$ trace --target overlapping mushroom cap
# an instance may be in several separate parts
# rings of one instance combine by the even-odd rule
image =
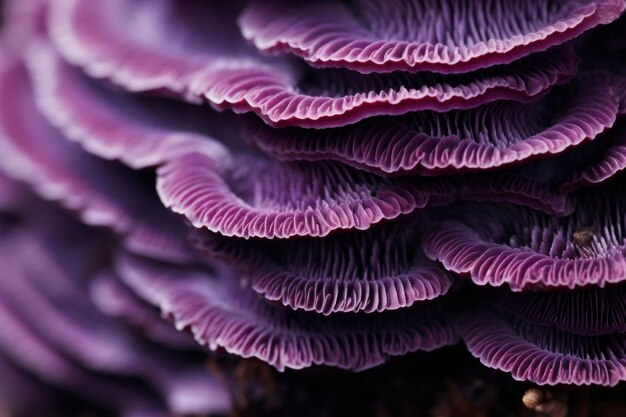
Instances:
[[[0,252],[3,262],[0,298],[2,328],[0,335],[3,356],[37,379],[106,408],[124,413],[142,409],[158,414],[175,413],[219,413],[228,409],[229,396],[225,386],[203,369],[198,359],[184,358],[174,351],[148,341],[122,322],[110,319],[99,311],[90,300],[89,290],[100,270],[106,268],[115,239],[107,230],[86,228],[65,213],[31,196],[13,215],[20,218],[3,227]],[[25,206],[29,208],[27,215],[23,215]]]
[[[545,96],[531,103],[523,104],[507,101],[495,101],[468,110],[441,112],[426,111],[411,113],[404,117],[379,118],[336,129],[327,129],[322,132],[299,129],[274,129],[254,124],[247,130],[252,142],[281,159],[299,159],[312,160],[335,159],[366,170],[395,175],[414,173],[429,175],[440,173],[491,169],[564,152],[570,148],[592,140],[613,124],[619,109],[619,97],[613,92],[614,82],[577,80],[562,88],[554,89]]]
[[[624,315],[624,285],[601,289],[584,289],[573,292],[535,292],[514,294],[510,293],[500,294],[500,301],[496,301],[490,310],[469,313],[464,322],[463,338],[469,350],[487,366],[510,372],[515,379],[531,381],[539,384],[614,385],[626,379],[626,361]]]
[[[240,19],[240,26],[245,37],[252,40],[259,49],[273,51],[289,51],[318,66],[341,66],[365,72],[410,71],[430,71],[446,73],[457,73],[511,62],[531,53],[541,51],[575,38],[586,30],[615,20],[626,8],[620,0],[582,0],[549,2],[538,5],[533,1],[457,2],[434,0],[395,1],[391,3],[372,0],[359,0],[347,2],[332,0],[321,2],[308,1],[297,3],[279,0],[254,3],[245,10]]]
[[[427,259],[421,251],[419,227],[413,222],[399,221],[393,224],[374,227],[365,232],[355,232],[319,239],[303,239],[296,241],[263,242],[258,240],[245,242],[204,233],[197,233],[192,239],[200,250],[209,257],[222,260],[238,267],[245,283],[269,300],[278,301],[291,308],[318,312],[326,315],[337,312],[379,312],[412,306],[416,302],[433,299],[447,293],[453,283],[453,277],[439,265]]]
[[[446,268],[457,273],[469,275],[476,284],[498,286],[505,284],[517,292],[532,288],[572,288],[591,285],[602,286],[625,281],[625,223],[624,196],[620,186],[609,186],[578,194],[578,207],[573,214],[559,218],[529,209],[510,205],[470,205],[450,210],[443,223],[435,223],[429,231],[425,233],[424,249],[430,257],[441,261]]]
[[[389,357],[419,350],[429,350],[456,343],[458,330],[452,316],[447,316],[441,305],[430,303],[421,307],[372,315],[334,315],[329,317],[290,311],[281,306],[272,305],[256,295],[248,286],[240,284],[228,271],[219,271],[213,276],[202,270],[184,269],[125,256],[118,260],[117,271],[121,279],[144,299],[160,308],[166,316],[171,316],[179,329],[189,328],[198,342],[211,348],[223,347],[229,352],[245,357],[256,357],[280,369],[287,367],[298,369],[317,364],[330,365],[353,370],[366,369],[384,362]]]
[[[255,358],[280,369],[326,365],[358,371],[384,363],[389,357],[463,342],[484,364],[540,384],[614,385],[626,379],[625,299],[626,199],[623,188],[626,160],[626,60],[626,48],[613,34],[623,32],[625,0],[489,1],[400,0],[310,1],[232,1],[225,4],[196,0],[42,0],[27,4],[14,0],[6,5],[8,19],[0,51],[0,252],[7,261],[0,290],[0,367],[24,383],[23,372],[97,403],[101,389],[115,413],[217,413],[227,408],[227,388],[217,383],[199,364],[206,354]]]

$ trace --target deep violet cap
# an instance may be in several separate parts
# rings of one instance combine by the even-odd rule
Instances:
[[[359,0],[344,2],[337,0],[292,2],[287,0],[252,2],[241,16],[239,22],[243,36],[250,40],[261,50],[282,52],[286,51],[301,57],[314,66],[345,67],[365,72],[412,71],[460,72],[509,62],[575,38],[588,29],[616,20],[626,7],[624,0],[580,0],[537,3],[531,0],[518,1],[502,0],[495,2],[417,0],[403,1]]]
[[[626,333],[626,286],[622,284],[605,288],[585,288],[572,291],[536,291],[517,293],[506,291],[497,305],[503,310],[524,320],[542,326],[553,326],[567,332],[590,336],[606,334],[617,332]]]
[[[214,350],[221,347],[230,353],[247,358],[256,357],[282,370],[286,368],[300,369],[316,364],[355,370],[363,370],[383,363],[390,357],[420,350],[428,351],[457,343],[457,329],[453,317],[446,313],[444,304],[436,301],[422,304],[415,307],[375,314],[341,314],[326,316],[313,313],[292,311],[264,300],[247,285],[241,285],[229,269],[221,268],[217,270],[185,268],[158,263],[121,253],[116,270],[121,280],[148,302],[159,307],[166,316],[171,318],[178,329],[189,329],[199,343]]]
[[[69,142],[40,115],[34,103],[29,80],[23,66],[14,61],[6,60],[0,70],[0,83],[4,92],[0,98],[0,147],[5,156],[0,162],[0,168],[10,177],[29,183],[39,195],[48,200],[58,201],[63,205],[80,213],[84,222],[91,225],[108,227],[126,238],[127,247],[139,253],[174,260],[188,260],[191,256],[184,240],[184,228],[173,216],[161,207],[156,194],[145,188],[145,184],[137,173],[93,157]]]
[[[217,9],[203,2],[180,2],[165,0],[128,3],[123,1],[95,2],[80,0],[60,0],[51,4],[50,25],[52,38],[65,59],[82,68],[93,77],[107,79],[133,92],[153,91],[164,92],[195,102],[205,101],[219,109],[231,109],[237,112],[253,111],[271,126],[298,126],[319,128],[344,125],[372,116],[386,114],[399,114],[422,109],[442,111],[469,107],[499,99],[530,101],[556,85],[567,81],[576,72],[577,60],[569,47],[534,55],[509,65],[491,68],[476,73],[447,77],[426,73],[414,74],[364,75],[344,70],[312,70],[291,60],[262,57],[242,41],[232,24],[236,10]],[[130,31],[140,23],[155,36],[140,39]],[[237,9],[239,1],[231,5]]]
[[[601,287],[626,280],[626,262],[623,232],[625,230],[624,193],[621,186],[623,178],[615,183],[586,192],[579,196],[576,210],[571,214],[560,218],[527,208],[511,205],[469,205],[451,209],[442,219],[424,234],[423,247],[427,255],[442,262],[445,268],[456,273],[468,275],[476,284],[498,286],[506,284],[516,292],[536,288],[558,287],[573,289],[577,287],[592,285]]]
[[[478,358],[486,366],[510,373],[517,380],[528,381],[543,385],[567,384],[578,385],[598,385],[613,386],[626,379],[626,334],[619,332],[610,333],[597,336],[585,336],[567,332],[551,326],[541,326],[493,312],[482,312],[468,316],[463,325],[463,339],[471,353]]]
[[[386,175],[431,175],[486,170],[518,164],[534,159],[553,156],[590,141],[613,125],[619,110],[620,97],[613,93],[618,82],[610,78],[604,81],[595,78],[587,77],[553,90],[545,96],[531,103],[523,104],[507,101],[495,101],[465,110],[455,110],[446,112],[424,111],[412,112],[400,117],[382,117],[339,128],[319,130],[291,128],[274,129],[259,122],[250,124],[245,131],[246,137],[280,160],[337,160],[358,168]]]
[[[624,284],[626,280],[626,203],[621,172],[626,166],[626,82],[619,59],[595,59],[581,35],[597,26],[616,22],[626,6],[625,0],[485,1],[396,0],[232,1],[218,6],[206,1],[144,0],[43,0],[13,9],[0,56],[0,150],[0,192],[0,259],[7,259],[0,282],[0,371],[15,365],[37,379],[128,415],[206,414],[228,408],[227,392],[202,369],[202,354],[217,350],[245,358],[256,358],[281,370],[326,365],[357,371],[383,364],[391,357],[455,344],[461,335],[471,353],[488,366],[538,384],[614,385],[626,379]],[[597,49],[597,56],[626,49],[618,38]],[[23,203],[22,190],[31,187],[38,196]],[[69,214],[42,200],[58,202]]]
[[[370,313],[409,307],[415,303],[433,299],[446,294],[453,284],[453,277],[437,263],[427,259],[421,251],[420,236],[416,222],[399,221],[374,227],[366,231],[358,231],[329,236],[324,238],[265,241],[259,239],[243,242],[239,239],[227,238],[203,231],[196,232],[192,238],[196,246],[210,259],[220,259],[239,269],[242,285],[249,285],[268,300],[279,302],[291,308],[317,312],[326,315],[338,312],[365,312]]]

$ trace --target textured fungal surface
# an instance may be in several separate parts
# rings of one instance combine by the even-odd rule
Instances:
[[[274,126],[296,125],[310,127],[339,126],[375,115],[405,113],[412,110],[464,108],[495,99],[526,101],[567,80],[575,73],[577,61],[570,48],[564,48],[503,67],[467,76],[445,77],[428,74],[361,75],[339,70],[314,71],[290,61],[266,59],[245,47],[245,42],[237,42],[232,20],[211,21],[211,6],[196,2],[192,8],[178,6],[176,1],[136,2],[119,1],[99,3],[81,0],[59,2],[59,6],[52,5],[52,34],[61,52],[70,62],[84,67],[91,75],[108,79],[132,91],[163,91],[183,96],[190,101],[206,100],[217,108],[239,111],[253,111]],[[176,42],[179,47],[164,51],[158,38],[141,39],[131,31],[135,24],[164,25],[164,20],[173,33],[169,42]],[[232,38],[236,47],[224,48],[223,38]],[[141,16],[155,16],[150,21]],[[158,33],[159,26],[150,29]]]
[[[245,37],[252,40],[259,49],[271,51],[287,51],[302,57],[313,65],[346,67],[365,72],[409,71],[464,72],[472,69],[510,62],[529,54],[572,39],[589,29],[616,19],[625,7],[622,1],[614,0],[589,1],[585,0],[543,2],[538,8],[534,1],[469,1],[453,2],[438,0],[417,0],[385,2],[378,0],[358,0],[343,2],[337,0],[294,2],[279,0],[254,3],[246,9],[240,19],[240,26]]]
[[[2,0],[0,26],[0,415],[164,417],[169,416],[476,416],[624,416],[626,366],[626,0],[237,0],[226,2],[195,0]]]
[[[7,65],[0,76],[1,87],[8,93],[1,96],[4,101],[0,102],[0,146],[6,157],[2,161],[10,175],[17,179],[30,183],[43,198],[58,201],[68,208],[79,211],[84,222],[97,226],[107,226],[127,237],[127,245],[142,253],[174,259],[190,257],[181,236],[183,229],[169,214],[158,205],[156,197],[143,187],[141,177],[135,177],[113,165],[91,157],[67,141],[46,122],[36,110],[24,67]]]
[[[390,356],[400,355],[419,350],[431,350],[456,343],[458,337],[456,324],[442,312],[440,305],[429,304],[413,309],[377,315],[342,315],[329,317],[293,312],[263,302],[250,288],[240,284],[230,276],[230,271],[220,271],[213,275],[201,270],[181,270],[174,266],[161,265],[123,255],[118,261],[117,271],[123,281],[149,302],[159,307],[165,315],[172,317],[178,329],[190,328],[196,340],[212,349],[223,347],[229,352],[246,357],[256,357],[281,369],[288,367],[297,369],[320,364],[355,370],[366,369],[381,363]]]
[[[626,168],[626,124],[622,121],[618,121],[614,127],[595,143],[583,146],[563,156],[562,160],[558,161],[563,165],[573,167],[567,174],[562,172],[557,176],[564,179],[562,186],[564,190],[576,190],[587,186],[599,184],[611,178],[622,171]]]
[[[468,319],[464,332],[464,339],[471,353],[479,358],[485,365],[511,373],[515,379],[529,381],[540,384],[608,385],[613,386],[626,379],[625,334],[620,332],[610,333],[599,336],[585,336],[563,331],[554,327],[534,325],[516,318],[507,319],[492,313],[485,313]]]
[[[217,14],[211,4],[203,2],[181,2],[167,0],[149,1],[133,1],[119,0],[103,2],[94,2],[82,0],[62,0],[50,2],[48,20],[51,37],[69,62],[83,66],[90,75],[100,78],[108,78],[132,91],[166,91],[189,97],[189,86],[207,68],[232,55],[245,57],[245,43],[239,41],[233,21],[243,1],[236,1],[223,4]]]
[[[233,125],[229,131],[212,128],[212,133],[222,138],[220,142],[206,135],[206,123],[195,109],[166,102],[142,107],[143,102],[117,93],[88,90],[86,85],[63,88],[62,108],[58,109],[50,81],[41,78],[54,76],[56,58],[41,49],[40,54],[53,69],[50,74],[40,73],[37,68],[48,68],[34,62],[39,88],[41,106],[51,120],[87,149],[100,156],[119,159],[134,167],[163,163],[158,172],[158,188],[164,204],[187,217],[196,227],[204,227],[228,235],[270,237],[287,237],[295,235],[324,235],[335,229],[364,228],[383,219],[393,218],[433,203],[448,201],[448,189],[416,183],[401,183],[384,179],[331,162],[281,164],[249,148],[238,138],[238,122],[231,119]],[[182,133],[176,128],[182,124],[172,112],[178,110],[188,115],[190,132]],[[76,107],[79,103],[94,103],[89,112]],[[214,113],[209,120],[223,124]],[[96,102],[104,94],[109,103]],[[66,91],[76,93],[74,97],[66,95]]]
[[[286,69],[277,69],[265,67],[234,71],[228,68],[210,73],[210,80],[200,85],[204,97],[218,109],[232,109],[238,112],[251,111],[256,113],[267,123],[274,127],[295,126],[314,128],[340,126],[378,115],[402,114],[419,110],[443,110],[468,108],[496,99],[503,99],[526,102],[542,95],[552,87],[570,79],[577,69],[577,60],[568,47],[529,58],[518,63],[469,74],[443,76],[431,73],[360,74],[344,69],[313,70],[297,66]]]
[[[546,292],[508,293],[502,299],[502,308],[529,322],[543,326],[553,326],[568,332],[591,336],[616,332],[624,333],[626,329],[626,289],[623,285],[604,289],[593,288],[572,292]]]
[[[613,124],[619,110],[618,97],[613,93],[614,83],[588,83],[581,81],[579,89],[574,82],[565,89],[558,89],[538,100],[528,104],[523,104],[506,101],[497,101],[467,110],[443,112],[423,111],[411,113],[403,117],[382,118],[340,128],[324,130],[284,129],[278,130],[256,124],[247,129],[249,137],[263,149],[282,159],[303,159],[307,160],[336,159],[357,167],[385,174],[399,174],[416,173],[428,175],[466,170],[483,170],[512,164],[543,155],[557,154],[577,145],[591,140]]]
[[[234,240],[204,233],[198,234],[195,240],[198,247],[210,257],[216,257],[239,266],[245,278],[254,290],[269,300],[275,300],[292,308],[318,312],[326,315],[337,312],[372,312],[397,309],[407,307],[417,302],[436,298],[446,293],[452,285],[452,276],[439,265],[427,259],[421,251],[419,233],[415,224],[397,223],[399,224],[379,226],[364,232],[355,232],[319,239],[303,239],[295,242],[281,241],[272,244],[256,241],[241,243]]]
[[[298,163],[282,163],[257,155],[242,154],[232,160],[217,160],[208,154],[188,153],[169,161],[159,168],[157,186],[163,203],[172,210],[185,216],[196,227],[202,227],[228,236],[249,237],[286,238],[294,236],[324,236],[335,229],[365,229],[378,222],[412,212],[429,204],[436,205],[449,201],[452,197],[446,194],[446,189],[418,183],[399,182],[378,177],[331,162],[320,162],[316,164]]]
[[[579,286],[595,285],[602,286],[612,283],[619,283],[625,280],[624,225],[625,216],[622,190],[607,188],[581,194],[577,209],[572,215],[557,217],[529,209],[514,206],[486,205],[465,207],[460,210],[452,210],[450,218],[438,224],[425,234],[424,249],[431,258],[440,260],[446,268],[460,274],[468,275],[476,284],[498,286],[506,284],[516,291],[537,287],[566,287],[572,289]]]
[[[32,207],[31,216],[4,234],[0,243],[0,253],[4,261],[0,286],[0,307],[3,325],[0,340],[10,358],[40,379],[101,405],[130,408],[145,402],[145,406],[173,410],[178,413],[219,412],[226,409],[228,398],[223,387],[208,375],[198,371],[197,365],[167,352],[163,347],[146,343],[125,328],[122,323],[107,319],[96,310],[86,294],[87,287],[112,239],[100,231],[95,233],[53,207],[42,205]],[[146,382],[144,387],[133,382],[134,377]]]

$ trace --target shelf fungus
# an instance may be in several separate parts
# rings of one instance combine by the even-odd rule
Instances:
[[[514,379],[541,385],[615,385],[626,380],[626,50],[626,0],[337,0],[212,2],[197,0],[4,0],[0,44],[0,410],[21,415],[73,415],[73,407],[57,409],[61,392],[82,411],[124,416],[301,414],[302,400],[315,415],[330,415],[316,406],[330,402],[311,381],[342,381],[361,396],[353,413],[441,415],[468,414],[469,395],[507,394]],[[529,387],[523,401],[528,409],[543,412],[565,398],[556,388]],[[375,394],[359,386],[379,377],[395,392]],[[397,360],[417,371],[401,377]],[[267,409],[247,411],[265,400]],[[396,397],[410,391],[410,403]],[[255,366],[264,381],[254,381]]]
[[[511,373],[515,379],[550,385],[561,384],[614,386],[626,379],[626,333],[625,288],[623,284],[602,289],[595,288],[570,291],[510,293],[500,294],[499,300],[490,308],[470,313],[464,323],[463,338],[471,353],[480,359],[485,365]]]
[[[442,262],[446,269],[469,277],[475,284],[497,286],[506,285],[516,292],[539,288],[565,288],[574,289],[591,285],[601,287],[626,281],[626,240],[624,235],[626,214],[624,203],[624,194],[620,187],[610,185],[579,194],[576,209],[572,214],[561,217],[554,216],[528,208],[510,205],[472,205],[450,209],[447,216],[424,234],[424,249],[428,256]]]

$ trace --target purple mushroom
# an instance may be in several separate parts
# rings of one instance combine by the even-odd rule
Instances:
[[[535,292],[516,293],[506,292],[501,301],[502,309],[532,323],[543,326],[553,326],[568,332],[591,336],[619,332],[626,333],[626,288],[622,285],[603,289],[595,288],[582,289],[577,291]]]
[[[515,318],[508,318],[492,312],[485,312],[468,317],[464,325],[463,339],[471,353],[487,366],[511,373],[515,379],[529,381],[539,384],[605,385],[613,386],[626,379],[626,367],[625,334],[620,332],[610,333],[598,336],[587,336],[571,333],[549,326],[540,326]]]
[[[346,233],[320,239],[280,240],[271,242],[255,241],[240,242],[235,239],[221,237],[215,234],[196,233],[194,237],[197,247],[211,259],[219,259],[236,266],[241,272],[241,280],[267,299],[293,308],[316,312],[327,315],[337,312],[379,312],[408,307],[417,302],[433,299],[446,294],[453,284],[452,276],[438,264],[427,259],[420,249],[420,234],[415,222],[398,221],[392,224],[375,227],[363,232]]]
[[[389,357],[419,350],[430,350],[457,343],[458,329],[454,320],[441,303],[428,303],[414,308],[371,315],[360,314],[323,316],[306,312],[294,312],[280,305],[273,305],[264,300],[248,287],[235,280],[231,270],[222,268],[216,270],[185,268],[151,261],[121,253],[116,270],[121,280],[148,302],[160,308],[165,316],[171,317],[178,329],[189,329],[196,340],[214,350],[221,347],[230,353],[246,357],[256,357],[282,370],[286,367],[296,369],[323,364],[354,370],[363,370],[382,363]]]
[[[539,3],[528,0],[411,0],[233,1],[222,3],[194,0],[6,0],[0,44],[0,406],[27,416],[37,402],[56,410],[58,392],[114,415],[139,416],[242,414],[242,385],[251,384],[253,395],[270,388],[273,406],[308,399],[308,411],[327,401],[309,387],[298,393],[289,378],[322,375],[326,386],[335,383],[341,369],[352,371],[357,393],[369,376],[358,373],[377,366],[402,386],[391,357],[423,362],[438,348],[447,364],[431,376],[433,386],[461,387],[447,367],[463,368],[456,355],[501,371],[502,385],[488,388],[502,393],[517,380],[543,385],[615,385],[626,380],[626,198],[626,44],[624,38],[626,0],[557,0]],[[266,379],[259,385],[244,372],[248,366],[263,366]],[[418,415],[439,415],[416,390]],[[389,400],[372,394],[362,404]],[[473,400],[445,402],[448,408]]]
[[[626,357],[625,342],[626,318],[624,285],[602,288],[588,288],[575,291],[529,292],[522,293],[500,292],[489,308],[469,313],[463,324],[463,338],[470,352],[488,366],[509,372],[517,379],[530,381],[540,384],[606,385],[613,386],[626,379]]]
[[[114,238],[104,230],[93,230],[78,223],[66,213],[41,202],[30,205],[29,215],[3,233],[0,243],[0,255],[4,261],[0,286],[0,306],[2,325],[0,340],[4,356],[48,384],[70,391],[83,398],[114,410],[122,410],[149,407],[180,413],[212,413],[227,410],[229,397],[223,387],[193,361],[187,360],[156,344],[148,344],[121,323],[100,314],[91,303],[86,293],[90,280],[107,256],[107,247],[114,243]],[[144,382],[143,386],[136,383],[135,378],[141,378]]]
[[[298,125],[308,127],[340,126],[372,115],[405,113],[412,110],[466,108],[495,99],[530,100],[555,85],[570,79],[576,69],[576,59],[567,48],[535,57],[510,66],[457,77],[442,77],[430,74],[414,75],[365,76],[342,71],[313,71],[287,60],[263,58],[259,53],[247,47],[237,35],[234,19],[222,19],[211,23],[191,16],[211,16],[213,11],[210,4],[196,3],[182,7],[170,0],[132,4],[122,1],[113,1],[100,4],[82,0],[52,2],[51,25],[52,36],[64,56],[71,63],[82,66],[92,76],[109,79],[131,91],[164,91],[181,95],[190,101],[206,100],[216,108],[239,111],[253,111],[273,126]],[[158,36],[144,40],[125,32],[136,24],[147,25],[146,31],[166,35],[162,27],[169,27],[173,34],[167,41],[178,45],[164,52]],[[224,37],[231,39],[228,50],[224,48]],[[149,20],[142,17],[149,13],[154,18]],[[234,9],[221,14],[235,14]],[[238,8],[236,1],[231,7]]]
[[[256,47],[262,50],[279,52],[286,51],[301,57],[314,66],[341,66],[364,72],[412,71],[430,71],[446,73],[458,73],[509,62],[575,38],[585,31],[616,19],[626,8],[621,0],[563,0],[542,4],[539,8],[534,1],[517,1],[477,2],[465,1],[457,2],[422,0],[384,2],[373,0],[358,0],[347,2],[328,0],[321,2],[308,1],[296,3],[283,0],[254,3],[246,8],[239,21],[243,36],[253,41]]]
[[[246,129],[251,141],[278,158],[285,160],[319,160],[334,159],[362,169],[388,175],[457,173],[472,170],[485,170],[519,163],[535,158],[558,154],[570,148],[592,140],[615,122],[619,98],[613,93],[614,83],[579,81],[568,84],[566,88],[552,90],[549,94],[527,105],[508,101],[496,101],[467,110],[443,112],[424,111],[411,113],[403,117],[373,119],[345,127],[320,131],[300,129],[273,129],[258,123]]]
[[[459,274],[468,275],[476,284],[498,286],[506,284],[516,292],[534,288],[573,288],[591,285],[602,286],[626,281],[626,240],[623,234],[625,227],[624,195],[622,190],[614,185],[579,194],[575,212],[568,216],[557,217],[530,209],[511,205],[472,205],[452,208],[441,222],[436,222],[424,235],[423,247],[429,257],[441,261],[446,268]]]

